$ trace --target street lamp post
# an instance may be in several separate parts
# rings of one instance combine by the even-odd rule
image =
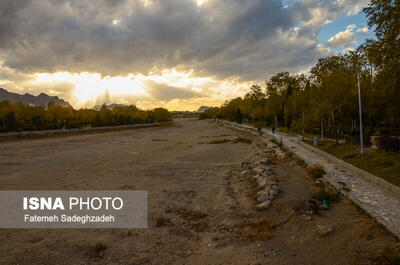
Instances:
[[[359,68],[358,75],[358,90],[359,106],[359,110],[360,128],[360,138],[361,154],[364,154],[364,146],[363,131],[362,114],[361,98],[360,81],[360,70]]]

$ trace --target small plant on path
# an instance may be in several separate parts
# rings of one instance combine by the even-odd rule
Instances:
[[[314,180],[316,180],[323,177],[326,173],[325,169],[319,164],[315,164],[307,169],[307,174]]]

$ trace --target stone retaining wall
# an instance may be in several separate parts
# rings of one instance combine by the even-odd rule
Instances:
[[[298,138],[293,136],[282,135],[278,133],[273,135],[264,129],[264,133],[269,135],[279,142],[282,137],[286,139],[282,143],[284,147],[292,152],[297,156],[307,162],[321,163],[327,171],[327,175],[323,178],[331,184],[346,197],[356,204],[396,237],[400,240],[400,208],[399,187],[393,185],[369,173],[355,167],[343,161],[309,145],[300,142]],[[249,130],[247,125],[243,126],[236,124],[230,124],[229,127],[237,128],[242,126],[241,130]],[[349,190],[342,188],[347,186]]]
[[[377,185],[386,190],[397,195],[400,199],[400,187],[388,182],[387,181],[372,174],[366,171],[356,167],[320,149],[314,147],[301,141],[297,142],[308,149],[325,157],[335,163],[344,167],[349,170],[355,174],[359,175],[367,180],[372,184]],[[253,131],[258,131],[254,127],[247,125],[240,124],[224,121],[222,122],[238,129]]]

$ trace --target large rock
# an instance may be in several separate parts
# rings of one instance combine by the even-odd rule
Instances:
[[[257,193],[258,196],[264,194],[265,192],[269,192],[264,189],[261,190],[260,189]]]
[[[269,195],[271,200],[275,198],[279,195],[280,191],[279,187],[275,185],[272,185],[271,189],[268,190]]]
[[[286,154],[279,149],[276,149],[275,151],[276,155],[279,160],[282,160],[286,158]]]
[[[268,184],[271,185],[277,185],[277,182],[274,180],[270,178],[268,180]]]
[[[262,193],[262,194],[258,196],[257,201],[261,203],[262,202],[264,202],[270,199],[269,197],[269,193],[267,192],[266,192]]]
[[[266,186],[267,184],[268,186],[268,179],[264,178],[261,178],[257,180],[258,184],[259,187],[262,188]]]
[[[278,182],[278,177],[274,175],[268,177],[273,181]]]
[[[262,175],[258,174],[254,175],[253,174],[253,178],[257,180],[257,182],[260,178],[260,180],[264,177]]]
[[[259,168],[258,168],[255,170],[254,171],[259,174],[264,175],[265,174],[267,169],[265,167],[261,167]]]
[[[271,203],[271,202],[272,201],[269,200],[265,201],[261,203],[260,203],[255,207],[260,210],[268,209],[270,207]]]
[[[278,193],[280,192],[280,188],[276,185],[272,185],[272,187],[271,187],[273,191],[276,191],[274,192]]]
[[[260,163],[260,165],[259,163],[256,167],[255,166],[253,170],[256,172],[261,174],[262,173],[268,170],[268,167]]]
[[[269,198],[271,201],[275,199],[275,197],[276,197],[272,191],[271,189],[268,194],[269,194]]]
[[[258,160],[253,163],[256,165],[263,165],[267,164],[268,160],[267,158],[259,158]]]

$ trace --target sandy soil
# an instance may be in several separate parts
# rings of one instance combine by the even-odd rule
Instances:
[[[208,121],[185,120],[168,127],[121,131],[97,134],[68,136],[0,143],[0,186],[2,190],[25,189],[128,189],[149,190],[149,228],[141,230],[112,229],[80,230],[0,230],[0,264],[327,264],[374,264],[374,258],[379,255],[383,248],[396,242],[392,236],[370,219],[358,211],[348,200],[344,199],[322,212],[321,216],[305,217],[303,213],[308,210],[306,204],[316,189],[306,175],[303,167],[290,165],[290,160],[278,161],[272,165],[277,175],[282,192],[269,209],[264,211],[256,211],[255,195],[257,188],[250,175],[240,174],[247,166],[246,162],[258,155],[270,157],[259,140],[249,135],[241,135],[254,141],[250,144],[241,142],[223,141],[237,139],[238,133]],[[327,225],[333,228],[333,232],[323,237],[316,232],[319,224]]]

